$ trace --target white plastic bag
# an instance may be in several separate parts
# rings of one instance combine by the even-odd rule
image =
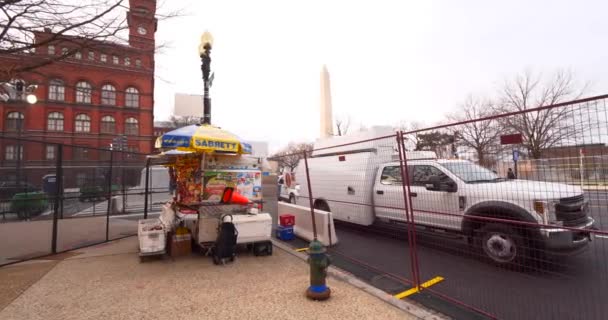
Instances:
[[[166,202],[162,207],[162,211],[159,218],[167,230],[173,230],[175,219],[176,214],[171,202]]]

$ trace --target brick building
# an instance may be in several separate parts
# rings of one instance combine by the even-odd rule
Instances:
[[[16,146],[11,137],[19,137],[33,140],[107,149],[115,138],[121,135],[127,135],[127,150],[145,153],[152,153],[154,140],[153,124],[154,92],[154,57],[156,23],[156,0],[130,0],[127,15],[129,40],[127,45],[104,41],[88,41],[85,46],[80,38],[71,36],[62,36],[47,45],[37,47],[34,53],[0,56],[0,64],[4,67],[18,64],[25,59],[44,59],[50,55],[70,54],[68,58],[43,66],[28,74],[17,75],[12,81],[23,81],[26,85],[37,84],[36,94],[38,102],[31,105],[23,101],[0,102],[0,138],[0,161],[7,162],[19,159],[25,161],[50,161],[56,158],[55,146],[48,144],[27,144],[26,148]],[[104,152],[98,151],[78,152],[78,148],[67,148],[62,155],[64,160],[94,161],[101,159]],[[50,38],[51,30],[41,30],[35,34],[35,42]]]

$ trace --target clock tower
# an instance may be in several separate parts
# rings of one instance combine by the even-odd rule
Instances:
[[[129,44],[131,47],[150,50],[153,55],[155,43],[155,34],[157,26],[157,20],[155,16],[156,8],[156,0],[129,0],[130,9],[127,14],[127,18],[129,29]]]

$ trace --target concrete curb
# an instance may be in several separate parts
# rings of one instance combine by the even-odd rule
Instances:
[[[429,320],[437,320],[450,319],[449,317],[430,311],[409,301],[397,299],[391,295],[375,287],[336,267],[330,266],[327,273],[332,277],[338,280],[349,284],[395,307],[409,314],[418,319]],[[273,245],[278,248],[306,262],[307,255],[296,251],[292,248],[272,238]]]

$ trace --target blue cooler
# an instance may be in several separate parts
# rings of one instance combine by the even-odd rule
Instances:
[[[294,233],[293,226],[282,226],[278,225],[276,229],[276,237],[281,240],[286,241],[293,240],[295,237]]]

